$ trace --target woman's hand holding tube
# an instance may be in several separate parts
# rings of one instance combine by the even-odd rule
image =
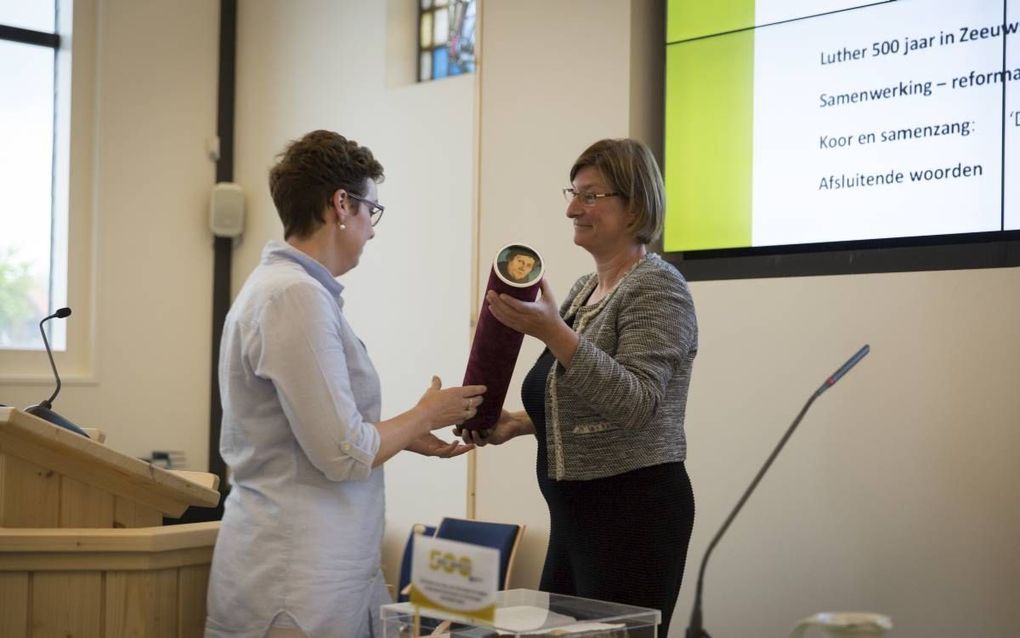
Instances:
[[[518,436],[535,433],[534,425],[524,411],[513,413],[503,410],[496,424],[491,428],[483,430],[466,430],[462,428],[454,428],[453,434],[462,438],[465,443],[473,446],[498,445]]]
[[[422,411],[430,425],[430,429],[436,429],[452,425],[459,425],[476,414],[478,406],[483,402],[483,395],[487,388],[483,385],[477,385],[454,387],[443,389],[439,377],[433,376],[431,385],[422,396],[416,407]]]
[[[455,456],[468,450],[457,444],[447,444],[435,437],[429,438],[431,430],[461,423],[474,415],[486,389],[485,385],[475,385],[443,389],[439,378],[434,376],[430,386],[415,406],[409,410],[388,420],[377,423],[376,427],[380,435],[380,444],[372,466],[376,468],[401,450],[408,449],[431,456]]]
[[[495,318],[508,327],[536,338],[545,343],[556,358],[564,367],[568,367],[577,348],[579,337],[560,317],[556,301],[546,280],[542,279],[540,283],[541,294],[535,302],[525,302],[504,294],[497,294],[491,290],[486,293],[486,300],[490,311]]]

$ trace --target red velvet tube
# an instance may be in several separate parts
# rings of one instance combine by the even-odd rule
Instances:
[[[465,422],[461,427],[472,430],[482,430],[492,428],[499,418],[523,339],[523,334],[506,326],[493,316],[483,295],[482,303],[465,374],[463,385],[483,384],[487,386],[487,390],[475,416]],[[499,251],[494,261],[486,289],[506,294],[523,301],[532,302],[537,298],[543,267],[541,258],[536,251],[524,245],[511,244]]]

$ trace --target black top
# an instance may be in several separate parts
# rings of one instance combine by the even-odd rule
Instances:
[[[658,485],[664,478],[673,476],[682,463],[678,462],[650,466],[603,479],[575,480],[555,480],[549,477],[548,466],[548,448],[546,434],[546,382],[552,366],[557,362],[550,350],[546,347],[523,381],[521,391],[523,405],[534,426],[537,439],[537,450],[536,471],[539,488],[547,501],[569,496],[577,497],[586,496],[598,498],[601,491],[610,486],[615,490],[631,488],[640,494],[648,487]]]
[[[542,492],[548,499],[547,486],[551,481],[548,472],[548,453],[546,437],[545,405],[546,401],[546,381],[552,366],[556,361],[550,350],[546,348],[527,375],[522,383],[521,394],[524,408],[534,425],[538,448],[536,467],[538,482]]]

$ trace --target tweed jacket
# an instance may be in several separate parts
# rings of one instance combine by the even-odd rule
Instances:
[[[649,253],[633,267],[607,296],[592,306],[583,305],[599,282],[594,272],[576,281],[559,312],[580,336],[579,345],[568,369],[556,362],[547,377],[545,409],[549,475],[553,480],[586,480],[611,476],[649,466],[686,459],[684,415],[693,362],[696,355],[698,333],[693,301],[686,282],[680,273],[654,253]]]

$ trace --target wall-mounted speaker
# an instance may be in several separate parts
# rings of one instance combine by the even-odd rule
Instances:
[[[241,186],[235,183],[227,182],[221,182],[214,185],[210,199],[210,228],[213,234],[219,237],[237,238],[242,234],[244,225],[244,195]]]

